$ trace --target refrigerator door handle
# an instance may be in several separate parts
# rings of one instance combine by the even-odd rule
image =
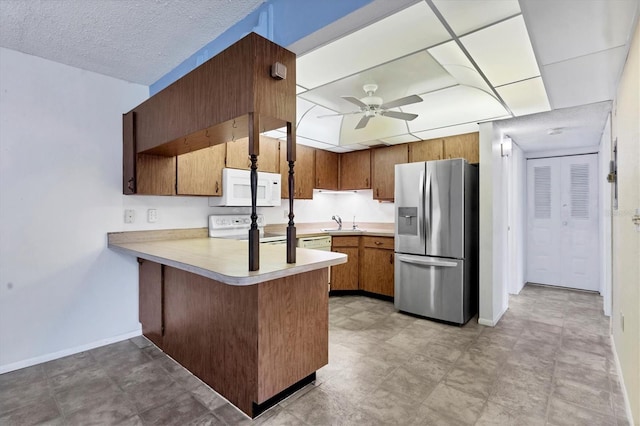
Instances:
[[[413,257],[401,255],[397,255],[398,261],[413,264],[427,266],[455,267],[457,266],[457,262],[449,261],[438,259],[434,259],[428,258],[424,259]]]
[[[421,170],[419,178],[419,186],[418,191],[419,195],[418,210],[418,232],[420,240],[420,244],[424,251],[425,243],[425,186],[424,182],[425,178],[425,171]]]
[[[432,226],[431,222],[432,212],[432,199],[431,176],[431,172],[427,172],[426,179],[426,199],[422,201],[424,201],[424,205],[428,206],[428,214],[425,214],[423,209],[425,224],[425,239],[430,245],[432,236]]]

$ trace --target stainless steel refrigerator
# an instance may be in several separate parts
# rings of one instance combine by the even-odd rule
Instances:
[[[459,324],[464,324],[477,313],[478,296],[478,167],[469,164],[463,159],[453,159],[395,165],[395,308],[401,311],[443,321]]]

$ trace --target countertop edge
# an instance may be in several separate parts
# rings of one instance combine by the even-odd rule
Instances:
[[[311,264],[298,265],[276,271],[244,277],[239,277],[227,275],[208,269],[195,266],[187,263],[181,262],[168,258],[157,256],[147,253],[135,250],[113,243],[109,243],[108,246],[112,250],[179,269],[199,275],[230,285],[239,286],[254,285],[273,280],[328,267],[345,263],[347,262],[347,255],[342,255],[335,259],[315,262]],[[341,253],[334,253],[338,255]]]

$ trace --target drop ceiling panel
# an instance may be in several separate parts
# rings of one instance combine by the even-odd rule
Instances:
[[[488,94],[478,89],[464,86],[457,86],[436,92],[423,95],[424,102],[406,106],[402,108],[404,112],[414,113],[419,115],[415,120],[407,122],[410,132],[414,134],[421,131],[471,122],[476,122],[506,115],[507,111],[497,100]]]
[[[519,116],[546,111],[550,109],[549,103],[543,82],[541,77],[538,77],[522,81],[499,87],[497,91],[513,113],[514,115]]]
[[[456,80],[425,50],[354,75],[308,91],[298,96],[302,98],[335,111],[342,112],[358,111],[358,106],[344,100],[340,96],[353,96],[361,99],[367,95],[363,90],[363,85],[373,83],[379,85],[375,95],[381,97],[387,102],[402,97],[414,94],[421,94],[457,84]]]
[[[623,45],[627,42],[639,5],[638,0],[591,0],[587,1],[579,0],[521,0],[523,10],[530,33],[541,65],[545,65]]]
[[[316,106],[309,110],[299,122],[297,128],[297,135],[313,139],[335,145],[339,145],[340,132],[341,124],[343,119],[342,116],[334,116],[318,118],[320,116],[328,114],[333,114],[334,112],[320,106]]]
[[[393,137],[381,139],[382,142],[392,145],[417,141],[420,140],[414,136],[410,134],[404,134],[406,135],[401,135]]]
[[[467,57],[455,41],[451,41],[429,49],[428,50],[429,54],[442,65],[444,69],[452,75],[459,84],[476,87],[490,93],[491,89],[474,67]]]
[[[540,75],[533,50],[530,43],[522,15],[508,20],[461,38],[461,41],[494,87],[526,79]]]
[[[434,4],[457,35],[460,36],[469,32],[489,25],[498,21],[520,13],[520,8],[517,0],[459,0],[455,1],[447,0],[434,0]]]
[[[405,121],[382,116],[377,116],[370,119],[366,127],[361,129],[354,129],[362,117],[362,113],[355,115],[349,115],[345,116],[342,125],[340,136],[340,145],[347,145],[396,136],[408,133],[408,129]]]
[[[324,143],[323,142],[312,139],[307,138],[296,135],[296,143],[302,145],[325,150],[335,147],[335,145]]]
[[[581,105],[614,99],[615,93],[615,86],[626,56],[626,48],[623,46],[615,49],[611,49],[565,61],[543,66],[543,72],[544,78],[551,106],[554,109]]]
[[[449,35],[425,2],[420,2],[408,8],[298,58],[296,69],[298,84],[308,88],[315,88],[319,86],[362,71],[397,58],[407,55],[449,39]]]
[[[423,131],[412,133],[420,140],[426,140],[468,133],[475,132],[479,131],[479,125],[475,122],[471,122],[473,123],[468,123],[452,126],[442,128]]]

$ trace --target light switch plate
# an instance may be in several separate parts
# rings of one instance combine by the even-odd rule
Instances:
[[[157,222],[158,216],[157,209],[148,209],[147,212],[147,219],[149,223],[153,223]]]

